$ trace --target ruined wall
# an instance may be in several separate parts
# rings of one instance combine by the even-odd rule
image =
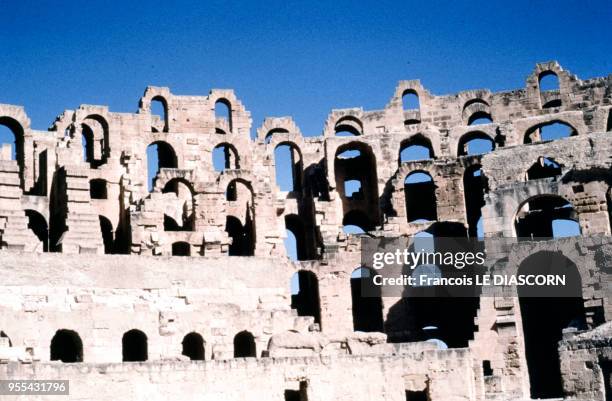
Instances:
[[[441,96],[431,94],[419,81],[401,81],[384,109],[369,111],[359,108],[332,110],[319,137],[304,136],[290,117],[266,118],[251,140],[251,115],[231,90],[212,90],[208,96],[181,96],[159,87],[147,88],[136,113],[116,113],[103,106],[84,105],[62,113],[47,131],[33,130],[23,107],[0,104],[0,122],[15,134],[15,158],[5,145],[0,153],[0,235],[2,276],[9,279],[0,286],[0,330],[11,339],[9,357],[49,361],[52,337],[60,329],[76,330],[83,342],[84,363],[114,363],[122,360],[121,334],[134,327],[146,333],[149,341],[148,360],[181,358],[181,340],[192,330],[204,337],[204,360],[233,358],[235,335],[244,329],[253,335],[258,359],[238,368],[240,376],[256,366],[264,370],[278,362],[264,360],[274,335],[293,331],[305,335],[352,336],[358,327],[351,280],[360,264],[360,237],[343,229],[352,225],[374,236],[412,235],[425,232],[434,236],[533,237],[554,238],[553,219],[576,222],[579,235],[610,236],[610,185],[612,113],[612,77],[581,80],[553,62],[537,65],[522,89],[495,93],[479,89]],[[481,297],[465,307],[451,306],[442,340],[467,354],[472,376],[450,374],[445,380],[464,383],[462,399],[478,400],[529,396],[530,386],[519,302],[514,293],[506,297]],[[365,331],[384,331],[392,343],[421,343],[428,339],[411,314],[412,307],[403,299],[381,298],[379,324]],[[612,318],[605,285],[609,277],[608,263],[591,264],[581,292],[589,330]],[[445,370],[444,354],[405,355],[390,384],[407,374],[436,375]],[[313,273],[316,301],[307,309],[291,309],[290,277],[299,271]],[[387,369],[374,363],[366,367],[381,376],[371,384],[375,390],[349,386],[343,390],[360,400],[366,394],[385,394],[383,399],[401,399],[404,389],[380,386]],[[284,191],[278,186],[276,148],[290,147],[292,190]],[[114,381],[143,376],[137,369],[158,369],[145,363],[143,368],[112,365]],[[279,378],[293,363],[279,362],[266,395],[283,397]],[[539,249],[525,247],[501,250],[499,261],[512,254],[517,264]],[[283,242],[289,230],[296,238],[298,261],[289,262]],[[335,399],[329,388],[304,374],[313,383],[313,399]],[[210,363],[187,368],[186,380],[193,380],[201,366],[216,372],[229,365]],[[559,89],[540,91],[540,78],[554,74]],[[546,128],[553,124],[567,130],[561,137],[547,141]],[[220,145],[225,158],[223,167],[215,170],[213,154]],[[453,399],[429,385],[430,400]],[[416,144],[428,154],[405,157],[404,152]],[[157,164],[148,159],[148,146],[156,146]],[[406,106],[409,95],[418,97],[417,107]],[[486,150],[473,150],[474,141],[488,144]],[[492,372],[483,378],[483,362],[490,363]],[[151,112],[154,102],[163,108],[161,116]],[[415,172],[428,179],[412,183]],[[359,182],[353,194],[346,181]],[[348,358],[347,372],[357,371]],[[412,362],[422,367],[416,371],[407,368]],[[447,328],[457,325],[462,337]]]

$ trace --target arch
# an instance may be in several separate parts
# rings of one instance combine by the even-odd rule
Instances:
[[[336,136],[359,136],[363,135],[363,125],[361,121],[357,117],[351,116],[344,116],[337,121],[334,127],[334,131]]]
[[[342,200],[343,212],[345,216],[352,211],[360,211],[368,215],[370,222],[367,226],[374,226],[378,224],[380,217],[378,187],[376,158],[370,146],[361,142],[353,141],[337,148],[334,159],[334,172],[336,184],[336,189]]]
[[[531,388],[531,395],[532,399],[554,398],[563,396],[559,358],[557,349],[558,343],[562,338],[562,330],[568,327],[573,327],[580,330],[586,329],[586,324],[581,277],[576,265],[560,252],[541,251],[527,257],[519,266],[517,275],[537,274],[553,274],[566,275],[566,286],[551,285],[547,286],[517,286],[523,330],[525,351]]]
[[[213,167],[216,172],[221,172],[227,169],[240,169],[240,160],[239,155],[235,147],[228,143],[220,143],[213,149],[212,154]]]
[[[95,162],[95,146],[94,133],[92,129],[89,125],[82,124],[81,131],[81,143],[83,150],[83,161],[91,164]]]
[[[342,222],[343,228],[345,233],[350,234],[359,234],[374,230],[375,226],[369,216],[363,212],[359,210],[352,210],[345,215]],[[350,232],[346,232],[348,228]]]
[[[215,120],[223,120],[227,122],[228,126],[230,132],[233,132],[233,112],[231,103],[228,99],[224,98],[218,98],[215,103]]]
[[[204,340],[202,336],[195,332],[190,332],[183,338],[182,345],[182,355],[188,356],[190,360],[204,360],[205,358]]]
[[[406,89],[402,94],[402,106],[403,110],[420,110],[420,101],[418,93],[413,89]]]
[[[562,174],[561,166],[553,159],[546,157],[539,157],[537,161],[527,170],[527,179],[530,180],[555,177]]]
[[[281,189],[279,190],[291,192],[296,191],[301,191],[302,182],[303,164],[301,153],[298,147],[294,143],[288,142],[283,142],[276,146],[274,153],[276,185]]]
[[[374,271],[365,267],[359,267],[352,272],[350,280],[352,304],[353,326],[354,331],[371,332],[384,332],[381,291],[380,286],[376,286],[373,281]]]
[[[551,121],[545,122],[535,125],[527,130],[524,137],[524,143],[527,144],[545,141],[549,141],[572,136],[576,136],[578,134],[575,128],[568,123],[558,120],[553,120]]]
[[[407,161],[412,161],[430,159],[435,157],[432,145],[430,140],[422,134],[417,134],[401,142],[400,147],[399,160],[400,164]]]
[[[464,134],[459,141],[457,155],[459,156],[483,154],[495,150],[495,142],[490,136],[483,132],[479,131],[475,131]]]
[[[7,340],[5,340],[9,347],[11,347],[13,346],[12,342],[10,338],[4,331],[0,330],[0,338],[4,338]]]
[[[148,340],[145,333],[137,329],[133,329],[124,333],[122,340],[122,360],[125,362],[135,362],[146,361],[148,358]]]
[[[462,117],[465,124],[468,125],[487,124],[492,122],[489,104],[484,100],[480,98],[475,98],[470,100],[465,103],[462,112]]]
[[[195,227],[195,210],[194,195],[192,185],[186,179],[177,177],[168,181],[161,192],[165,194],[173,193],[176,197],[172,199],[168,198],[164,215],[164,231],[194,231]]]
[[[70,363],[83,362],[83,345],[80,337],[77,332],[65,329],[62,329],[57,331],[51,341],[50,348],[50,360],[53,361],[58,360],[65,363]]]
[[[491,115],[487,112],[483,111],[478,111],[474,113],[468,118],[468,124],[466,125],[475,125],[488,124],[493,122]]]
[[[225,230],[231,239],[231,243],[228,252],[230,256],[253,256],[255,244],[254,245],[253,224],[249,218],[244,226],[236,216],[227,216],[226,221]]]
[[[3,147],[5,146],[10,147],[10,151],[3,152],[3,158],[7,158],[18,161],[21,168],[23,166],[24,152],[24,127],[16,120],[7,116],[0,116],[0,143]]]
[[[99,220],[100,228],[104,246],[104,254],[114,254],[114,241],[113,228],[112,224],[109,219],[104,216],[99,215]]]
[[[289,134],[289,130],[288,130],[284,128],[274,128],[270,130],[269,130],[265,136],[264,139],[264,143],[268,145],[271,141],[274,134]]]
[[[171,145],[164,141],[157,141],[150,144],[146,149],[147,161],[148,191],[151,192],[154,186],[154,178],[158,175],[161,168],[178,168],[176,154]]]
[[[484,193],[485,187],[484,177],[480,165],[476,164],[467,168],[464,174],[463,181],[464,195],[466,211],[466,219],[468,227],[468,233],[471,238],[478,238],[478,224],[481,220],[482,214],[481,208],[485,205]]]
[[[580,235],[580,228],[578,222],[578,216],[572,204],[564,198],[560,196],[547,194],[533,197],[525,201],[519,206],[515,219],[515,232],[519,240],[538,240],[568,236]],[[559,227],[555,227],[555,221],[568,221],[573,222],[571,227],[562,227],[563,231],[559,232]]]
[[[317,324],[321,324],[321,316],[319,292],[319,288],[317,276],[312,271],[300,270],[292,275],[292,285],[295,279],[297,282],[294,289],[292,287],[291,308],[297,310],[298,316],[312,316]]]
[[[305,223],[301,217],[295,214],[290,214],[285,216],[285,226],[287,231],[293,235],[293,241],[286,241],[285,244],[288,254],[292,254],[294,256],[293,260],[304,260],[313,259],[315,255],[315,249],[316,247],[314,235],[309,228],[308,230]]]
[[[250,332],[245,330],[240,332],[235,335],[233,343],[234,343],[234,358],[256,357],[256,346],[255,342],[254,337]]]
[[[169,130],[168,105],[166,99],[160,95],[152,97],[150,106],[152,119],[151,124],[152,128],[152,132],[168,132]]]
[[[107,181],[104,179],[92,179],[89,181],[90,195],[90,199],[108,199],[107,186]]]
[[[612,131],[612,107],[609,111],[606,127],[606,131],[608,132]]]
[[[42,246],[43,252],[49,252],[49,230],[47,222],[43,215],[36,211],[32,209],[26,209],[25,214],[28,219],[28,227],[36,236],[41,242]]]
[[[551,91],[558,91],[560,88],[560,84],[558,76],[556,73],[550,70],[542,71],[538,76],[538,87],[540,92]]]
[[[427,172],[421,171],[415,171],[408,174],[404,182],[404,187],[407,222],[415,222],[420,220],[431,221],[437,220],[437,211],[436,186],[432,178]]]
[[[171,253],[172,251],[172,256],[190,256],[191,254],[191,247],[189,243],[184,241],[178,241],[173,243],[172,242],[172,246]]]
[[[109,126],[107,121],[103,116],[96,114],[90,114],[80,122],[81,132],[81,138],[83,149],[83,161],[89,163],[91,168],[97,168],[105,163],[110,153],[109,134]]]

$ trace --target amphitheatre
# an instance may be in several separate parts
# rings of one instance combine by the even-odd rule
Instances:
[[[542,399],[612,401],[612,218],[612,76],[582,80],[552,61],[535,65],[522,88],[509,91],[470,90],[448,95],[433,95],[417,80],[401,81],[380,110],[332,109],[319,136],[304,136],[291,117],[266,118],[252,138],[252,116],[233,91],[212,89],[207,96],[181,96],[164,87],[147,87],[135,113],[112,112],[106,106],[84,105],[61,113],[46,132],[33,129],[23,106],[0,104],[0,124],[15,136],[0,152],[0,379],[70,380],[70,400],[271,400],[500,401]],[[414,236],[477,238],[487,250],[487,267],[562,264],[576,277],[573,297],[533,298],[512,286],[503,294],[459,298],[359,295],[370,271],[361,265],[361,239]],[[59,395],[18,397],[0,395],[0,399],[62,399]],[[289,257],[285,243],[290,236],[295,244],[295,257]],[[278,186],[279,170],[289,176],[289,185]],[[555,82],[553,89],[540,88],[545,79]],[[506,245],[494,247],[492,240],[504,240]],[[287,165],[279,169],[281,151]]]

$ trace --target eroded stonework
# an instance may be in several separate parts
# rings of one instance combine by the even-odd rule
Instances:
[[[611,225],[612,77],[581,80],[552,62],[537,65],[523,89],[497,93],[475,89],[443,96],[432,95],[417,81],[401,81],[384,110],[343,109],[330,112],[321,136],[305,137],[290,117],[267,118],[251,139],[251,116],[231,90],[212,90],[208,96],[178,96],[167,88],[147,87],[136,113],[116,113],[103,106],[84,105],[61,113],[48,131],[33,130],[23,107],[0,104],[0,123],[14,132],[15,144],[2,146],[0,158],[0,378],[70,379],[70,399],[81,400],[369,400],[524,400],[537,397],[608,401],[612,396],[610,343],[612,251]],[[517,242],[504,249],[489,249],[491,267],[515,263],[552,251],[575,263],[581,297],[530,303],[516,294],[452,300],[359,297],[360,238],[354,227],[373,236],[409,236],[424,232],[435,237],[474,237],[495,238],[531,237],[547,241]],[[284,243],[289,231],[295,239],[297,261],[288,258]],[[540,91],[540,81],[548,75],[557,78],[558,89]],[[278,171],[285,171],[291,182],[287,191],[279,188]],[[277,169],[280,149],[288,152],[291,163]],[[559,239],[559,224],[581,238]],[[290,282],[297,273],[300,291],[292,296]],[[162,115],[152,114],[152,104],[161,105]],[[417,107],[407,107],[409,97],[418,99]]]

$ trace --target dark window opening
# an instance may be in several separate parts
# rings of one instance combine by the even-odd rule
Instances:
[[[611,108],[608,117],[606,128],[606,131],[612,131],[612,110]]]
[[[16,160],[22,162],[23,158],[23,129],[17,121],[9,117],[0,117],[0,144],[2,147],[2,154],[0,159],[7,160]]]
[[[374,274],[369,268],[361,267],[353,271],[350,281],[352,301],[353,327],[354,331],[371,332],[384,332],[383,324],[382,303],[380,286],[376,286],[373,281]]]
[[[406,89],[402,95],[402,105],[404,110],[420,110],[420,104],[419,97],[416,91],[412,89]]]
[[[103,216],[99,216],[100,228],[104,246],[104,254],[110,254],[114,253],[114,240],[113,229],[112,224],[109,219]]]
[[[316,323],[320,323],[320,306],[318,280],[315,274],[309,271],[300,270],[300,271],[294,274],[292,280],[292,285],[291,308],[297,310],[299,316],[310,316],[314,317]],[[297,283],[294,283],[295,279],[297,279]]]
[[[483,360],[482,365],[483,375],[484,377],[488,377],[493,376],[493,370],[491,366],[491,361],[489,360]]]
[[[49,235],[48,226],[46,221],[42,214],[30,209],[24,210],[28,221],[28,227],[36,236],[41,242],[43,252],[49,252]]]
[[[543,108],[557,108],[562,106],[562,103],[560,99],[554,99],[545,103],[542,107]]]
[[[368,227],[372,227],[379,224],[380,212],[378,189],[377,169],[375,156],[369,146],[363,143],[354,142],[338,147],[334,160],[334,164],[336,188],[342,200],[343,212],[345,216],[352,212],[358,212],[366,214],[369,218]],[[345,189],[345,182],[354,180],[360,182],[360,188],[358,192],[349,197],[345,190],[348,189],[351,191],[356,188],[351,186]],[[361,227],[366,231],[369,229],[363,226]]]
[[[107,190],[107,181],[103,179],[93,179],[89,181],[90,189],[90,199],[108,199]]]
[[[422,122],[418,119],[406,119],[404,122],[404,126],[407,127],[414,125],[420,124]]]
[[[484,154],[493,151],[495,148],[495,141],[486,134],[482,132],[471,132],[466,134],[460,139],[458,149],[458,156],[473,155]]]
[[[404,187],[406,207],[407,222],[428,221],[433,221],[437,219],[436,187],[430,175],[422,172],[415,172],[410,174],[406,177]]]
[[[231,239],[231,243],[229,247],[229,256],[253,256],[254,252],[254,236],[253,221],[247,214],[247,220],[244,226],[239,219],[233,216],[227,216],[225,230]]]
[[[410,391],[406,390],[405,393],[406,401],[429,401],[429,398],[427,394],[427,391],[423,390],[424,391]]]
[[[294,214],[285,216],[285,225],[288,235],[285,245],[287,253],[291,260],[305,260],[314,259],[316,256],[316,240],[315,233],[311,226],[307,226],[302,218]]]
[[[482,215],[481,208],[485,205],[484,192],[484,178],[482,174],[482,171],[479,165],[474,165],[467,169],[465,173],[463,182],[464,186],[464,193],[466,209],[466,214],[468,226],[468,233],[471,238],[478,238],[482,236],[482,233],[479,233],[479,223],[481,220]]]
[[[234,358],[256,357],[256,346],[255,342],[254,337],[250,332],[246,331],[242,331],[234,336]]]
[[[479,111],[474,113],[469,117],[468,121],[468,125],[476,125],[489,124],[493,122],[492,118],[491,118],[490,114],[484,111]]]
[[[415,136],[402,142],[400,146],[400,163],[409,161],[424,160],[434,158],[433,148],[429,139],[422,135],[415,135]]]
[[[308,401],[307,390],[307,381],[301,381],[300,383],[299,390],[285,390],[284,395],[284,401]]]
[[[539,240],[580,235],[580,228],[577,214],[571,203],[559,196],[553,195],[543,195],[531,199],[523,203],[518,212],[515,221],[515,226],[516,234],[520,241],[532,239]]]
[[[296,145],[284,143],[279,145],[275,149],[275,167],[276,183],[279,187],[281,191],[301,191],[302,174],[303,168],[301,155]]]
[[[537,162],[532,165],[527,171],[527,176],[528,180],[547,178],[555,177],[561,174],[561,168],[559,164],[550,158],[544,157],[540,157]]]
[[[171,193],[175,195],[175,198],[167,198],[166,212],[173,215],[164,214],[164,231],[194,231],[195,227],[195,217],[194,208],[193,191],[190,183],[178,178],[174,178],[167,183],[162,190],[162,193],[167,194]],[[171,205],[173,206],[174,212],[169,211]]]
[[[92,163],[95,161],[94,150],[94,134],[92,129],[88,125],[82,124],[82,131],[81,138],[83,150],[83,161],[88,163]]]
[[[148,350],[147,337],[141,330],[134,329],[124,333],[122,340],[122,354],[124,362],[133,362],[146,361],[148,358]]]
[[[191,254],[191,248],[189,242],[180,241],[178,242],[174,242],[172,245],[172,256],[190,256]]]
[[[57,360],[67,363],[83,362],[83,344],[77,332],[70,330],[63,329],[57,331],[52,340],[50,349],[51,351],[50,360],[54,361]]]
[[[559,252],[541,251],[525,259],[519,267],[517,274],[566,274],[566,286],[539,286],[535,287],[523,286],[517,287],[521,312],[525,345],[525,350],[531,387],[531,395],[532,399],[563,397],[563,393],[558,348],[558,343],[561,339],[563,329],[571,327],[581,330],[586,329],[584,305],[582,297],[582,284],[580,275],[574,263]]]
[[[153,132],[168,132],[168,106],[166,100],[161,96],[155,96],[151,101],[151,113],[152,121],[151,123]]]
[[[9,337],[5,332],[0,330],[0,338],[4,338],[7,340],[5,340],[8,344],[9,347],[12,347],[12,343]]]
[[[605,397],[605,401],[612,401],[612,360],[607,360],[599,359],[599,363],[602,373],[604,384]]]
[[[227,169],[239,169],[239,158],[237,150],[231,145],[225,143],[218,145],[214,148],[212,153],[213,161],[213,167],[216,172],[221,172]]]
[[[375,227],[368,216],[364,213],[360,211],[355,210],[346,214],[343,219],[343,231],[347,234],[362,234],[366,232],[374,230]]]
[[[190,358],[190,360],[204,360],[205,353],[204,348],[204,341],[201,335],[195,332],[191,332],[184,337],[182,343],[182,354]]]
[[[565,138],[578,135],[577,134],[576,130],[568,124],[558,121],[553,121],[534,126],[527,131],[524,138],[524,143],[527,144],[545,141],[557,140],[558,139]]]
[[[154,178],[158,175],[161,168],[177,168],[177,157],[172,147],[167,143],[160,140],[149,145],[146,150],[147,160],[148,189],[150,193],[154,186]]]

